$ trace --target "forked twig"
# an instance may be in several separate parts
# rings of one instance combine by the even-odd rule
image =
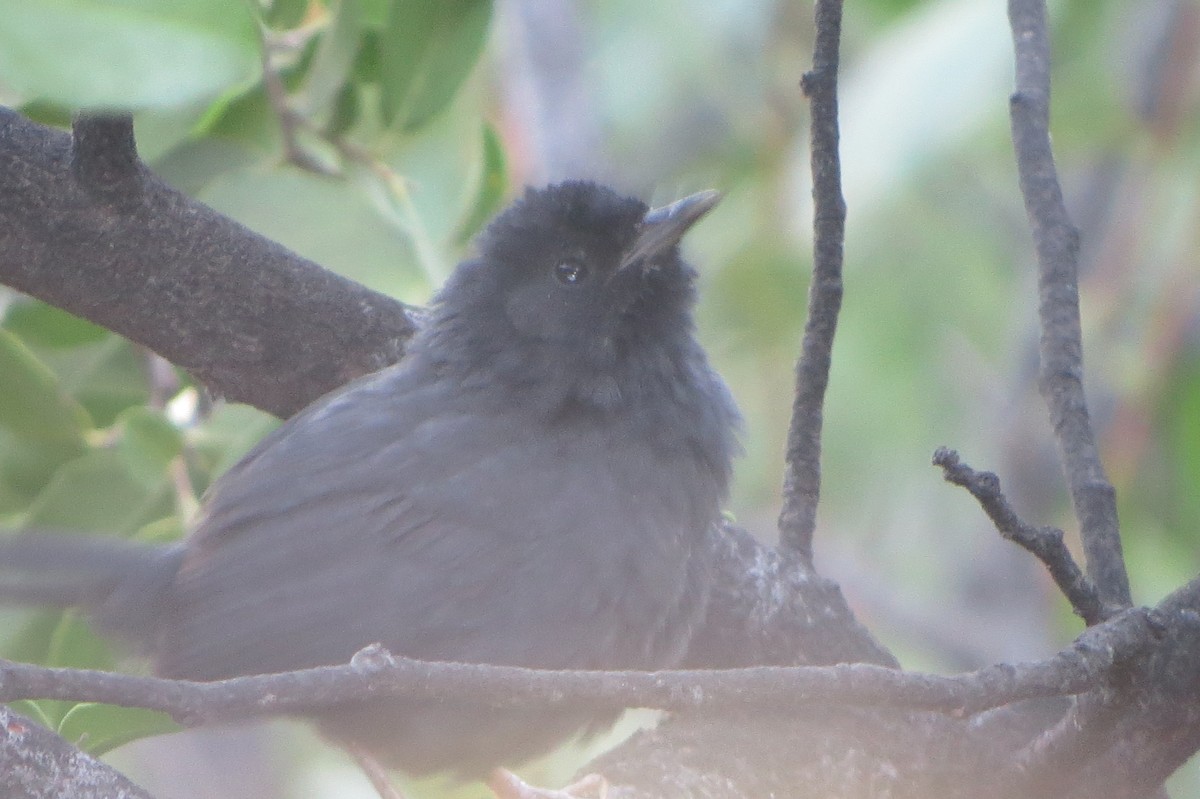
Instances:
[[[1051,527],[1034,527],[1018,517],[1001,490],[999,478],[992,472],[978,472],[961,462],[957,452],[943,447],[935,451],[933,463],[942,468],[946,480],[967,489],[980,504],[1003,537],[1021,546],[1041,560],[1075,611],[1090,626],[1100,623],[1113,615],[1119,609],[1103,604],[1095,587],[1082,572],[1064,543],[1062,530]]]

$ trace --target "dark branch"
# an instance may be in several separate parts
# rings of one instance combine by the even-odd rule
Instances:
[[[726,669],[753,666],[829,665],[838,663],[863,662],[898,668],[898,662],[856,619],[837,584],[820,576],[797,557],[763,544],[746,530],[728,523],[716,534],[713,546],[716,552],[712,591],[705,620],[692,637],[682,668]]]
[[[820,458],[824,400],[830,368],[832,346],[843,294],[842,274],[845,204],[841,189],[837,89],[842,0],[816,0],[816,38],[812,70],[803,76],[802,87],[811,104],[811,159],[814,205],[814,260],[802,353],[796,367],[796,389],[788,438],[782,509],[779,521],[781,545],[810,564],[812,557],[812,542],[820,491]]]
[[[910,673],[868,664],[789,668],[769,667],[728,670],[641,672],[547,671],[488,665],[427,662],[395,657],[376,645],[363,650],[349,664],[203,683],[84,670],[60,669],[0,661],[0,702],[34,698],[98,702],[164,711],[186,725],[268,714],[312,713],[350,701],[402,695],[499,707],[565,705],[603,708],[646,707],[677,711],[785,711],[816,704],[838,703],[936,711],[963,716],[1030,698],[1078,694],[1096,686],[1115,664],[1126,662],[1151,647],[1160,629],[1151,611],[1131,610],[1107,623],[1089,629],[1070,647],[1046,661],[1014,665],[1003,664],[952,677]]]
[[[75,122],[75,137],[33,123],[6,109],[0,109],[0,282],[138,341],[189,371],[216,393],[285,416],[349,380],[398,360],[415,325],[405,306],[319,267],[166,186],[137,161],[128,117],[81,118]]]
[[[943,447],[934,452],[933,464],[942,468],[947,481],[966,489],[975,497],[1003,537],[1019,545],[1041,560],[1075,611],[1090,627],[1112,616],[1119,609],[1102,602],[1095,588],[1081,571],[1064,542],[1063,531],[1052,527],[1036,528],[1020,519],[1002,492],[999,479],[994,473],[976,471],[960,461],[957,452]]]
[[[1152,795],[1165,779],[1191,757],[1200,741],[1200,682],[1195,674],[1200,650],[1200,578],[1196,578],[1164,599],[1156,608],[1151,622],[1157,629],[1155,635],[1167,644],[1129,660],[1116,660],[1099,689],[1081,697],[1065,718],[1038,736],[1016,756],[1030,788],[1046,796],[1060,796],[1069,785],[1075,795]],[[1099,771],[1104,778],[1088,778]]]
[[[1050,51],[1044,0],[1009,0],[1009,12],[1016,57],[1016,90],[1010,101],[1011,125],[1020,183],[1039,261],[1040,369],[1039,388],[1048,409],[1061,454],[1086,556],[1088,572],[1104,603],[1129,607],[1131,596],[1121,546],[1114,491],[1100,461],[1083,389],[1083,362],[1077,277],[1078,259],[1078,233],[1068,217],[1056,171],[1049,133],[1050,82]]]
[[[110,766],[80,751],[59,736],[8,708],[0,707],[0,796],[27,799],[147,799],[153,798]]]
[[[73,124],[72,171],[76,181],[98,201],[121,207],[131,207],[141,201],[140,186],[143,176],[136,149],[132,119],[129,115],[99,116],[78,115]]]

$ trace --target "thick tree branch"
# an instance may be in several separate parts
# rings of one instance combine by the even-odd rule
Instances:
[[[1131,604],[1131,594],[1122,553],[1114,492],[1100,461],[1083,388],[1083,362],[1078,293],[1078,233],[1068,217],[1056,171],[1049,133],[1050,85],[1050,50],[1044,0],[1011,0],[1008,5],[1016,58],[1016,90],[1010,101],[1011,125],[1020,183],[1039,261],[1040,369],[1039,388],[1048,409],[1061,454],[1086,556],[1088,573],[1104,602],[1123,607]]]
[[[344,382],[398,360],[415,325],[407,310],[398,302],[331,273],[166,186],[137,161],[128,117],[79,118],[73,136],[32,123],[7,109],[0,109],[0,282],[136,340],[184,368],[217,393],[285,417]]]
[[[150,795],[110,766],[83,753],[57,735],[6,707],[0,706],[0,796],[24,799],[153,799]]]
[[[1003,537],[1019,545],[1041,560],[1078,615],[1089,625],[1096,624],[1110,617],[1117,609],[1111,606],[1105,606],[1091,582],[1082,573],[1064,542],[1063,531],[1052,527],[1036,528],[1020,519],[1001,490],[999,478],[992,472],[978,472],[960,461],[957,452],[940,447],[935,453],[933,463],[943,469],[945,480],[965,488],[975,497]]]
[[[1161,783],[1193,755],[1200,743],[1200,651],[1200,578],[1196,578],[1158,603],[1153,621],[1164,644],[1109,671],[1110,681],[1099,690],[1082,697],[1068,715],[1037,737],[1017,757],[1031,788],[1046,796],[1060,796],[1068,787],[1072,795],[1152,796]]]
[[[1091,730],[1088,715],[1079,716],[1084,727],[1056,723],[1062,715],[1062,704],[1038,702],[1010,705],[967,718],[902,710],[856,708],[842,704],[815,705],[800,713],[751,713],[743,717],[690,717],[642,734],[587,767],[610,778],[612,799],[650,799],[664,795],[729,799],[773,795],[800,797],[944,799],[1093,799],[1097,796],[1145,799],[1196,749],[1200,738],[1200,675],[1194,666],[1200,659],[1200,581],[1199,577],[1163,601],[1145,620],[1150,649],[1129,649],[1108,668],[1098,688],[1083,696],[1087,703],[1110,694],[1120,705],[1114,719]],[[1104,652],[1108,641],[1087,635],[1127,617],[1123,615],[1085,631],[1078,643]],[[1043,736],[1085,737],[1086,747],[1064,739],[1044,743]]]
[[[705,621],[692,637],[683,668],[730,668],[770,665],[775,666],[816,665],[859,662],[898,668],[898,662],[856,619],[836,583],[822,577],[792,553],[767,546],[741,527],[727,523],[712,540],[716,555],[712,592]]]
[[[816,0],[816,37],[812,70],[803,76],[802,87],[811,105],[811,159],[814,205],[814,260],[802,352],[796,367],[796,388],[787,445],[782,511],[778,522],[782,547],[798,555],[806,563],[812,562],[812,543],[820,491],[820,464],[823,405],[830,370],[832,346],[843,294],[842,275],[845,205],[841,190],[837,89],[842,10],[842,0]]]

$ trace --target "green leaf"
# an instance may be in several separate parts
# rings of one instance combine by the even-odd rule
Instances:
[[[322,34],[308,73],[301,113],[310,116],[324,109],[334,101],[349,77],[354,66],[360,43],[360,38],[363,26],[360,0],[341,0],[331,23]]]
[[[64,106],[38,99],[33,99],[19,105],[16,110],[30,120],[47,126],[65,128],[70,128],[72,120],[72,111]]]
[[[304,19],[309,6],[309,0],[273,0],[264,15],[264,21],[271,27],[278,30],[287,30],[297,27]]]
[[[151,0],[0,0],[0,79],[21,95],[79,108],[138,108],[178,105],[213,96],[224,89],[257,76],[261,70],[259,37],[254,18],[244,0],[189,0],[183,3]]]
[[[506,159],[501,140],[495,129],[489,124],[484,124],[482,140],[482,163],[474,202],[460,225],[455,238],[460,244],[468,241],[499,209],[507,189]]]
[[[56,375],[48,368],[11,332],[0,328],[0,373],[3,377],[3,388],[0,392],[0,424],[22,438],[37,440],[83,451],[83,433],[91,425],[82,407],[63,391]]]
[[[482,51],[491,14],[491,2],[487,0],[412,0],[394,4],[380,42],[382,93],[382,112],[386,121],[408,131],[419,128],[448,104],[464,81]]]
[[[279,425],[279,421],[264,412],[247,405],[231,404],[221,404],[215,408],[207,424],[194,430],[190,439],[191,443],[207,463],[208,469],[214,479],[236,463],[264,437]]]
[[[298,170],[251,171],[247,170],[214,182],[197,198],[219,211],[233,217],[252,229],[329,268],[379,291],[400,296],[412,283],[411,271],[402,268],[413,261],[404,240],[380,221],[367,196],[354,185],[345,181],[335,181]]]
[[[13,639],[4,642],[4,653],[7,658],[23,662],[39,663],[48,667],[83,668],[110,670],[114,668],[115,662],[107,643],[93,633],[78,611],[38,611]],[[53,730],[76,704],[65,700],[36,700],[37,715]]]
[[[186,534],[185,526],[179,515],[172,514],[151,522],[143,526],[132,538],[140,542],[155,544],[165,544],[179,541]]]
[[[278,147],[280,139],[278,119],[271,108],[265,89],[260,83],[248,88],[231,90],[214,102],[196,126],[197,135],[232,139],[238,142],[270,152]]]
[[[369,28],[363,35],[354,67],[354,79],[362,83],[379,83],[382,79],[382,68],[380,50],[380,32]]]
[[[61,613],[61,618],[51,634],[49,645],[44,664],[53,667],[111,670],[115,667],[115,661],[107,642],[95,634],[77,609],[71,609]]]
[[[135,406],[124,411],[117,420],[122,429],[118,450],[129,473],[148,487],[158,486],[166,479],[170,462],[182,452],[183,442],[181,432],[160,413],[143,406]]]
[[[59,735],[87,752],[98,756],[126,743],[142,738],[180,731],[182,727],[164,713],[140,708],[132,708],[94,703],[82,703],[74,706],[62,717],[57,729]]]
[[[45,484],[64,463],[78,457],[82,450],[79,442],[61,445],[51,445],[46,442],[32,441],[18,436],[0,427],[0,520],[7,515],[20,516],[44,488]]]
[[[121,454],[113,450],[96,450],[88,453],[63,465],[33,502],[26,517],[26,526],[131,533],[146,523],[172,512],[171,497],[165,476],[152,486],[131,474]]]
[[[369,27],[380,29],[385,26],[394,6],[407,0],[362,0],[364,21]]]
[[[230,138],[205,136],[180,144],[152,165],[156,174],[175,189],[192,196],[199,194],[210,183],[225,174],[249,169],[262,159],[262,154],[244,143]]]
[[[91,426],[99,428],[111,426],[119,414],[132,405],[144,405],[148,398],[149,392],[143,358],[127,340],[115,335],[109,335],[100,342],[68,348],[42,349],[38,354],[41,361],[58,375],[61,388],[81,404],[91,420]]]
[[[48,715],[43,707],[44,701],[40,700],[18,700],[7,704],[13,711],[26,716],[42,726],[52,730],[55,725],[53,721]]]
[[[49,661],[51,646],[55,631],[62,622],[63,611],[40,609],[33,613],[32,617],[20,627],[19,631],[3,641],[3,656],[7,659],[22,662],[45,664]]]
[[[103,339],[109,334],[104,328],[39,300],[15,303],[5,312],[3,326],[31,345],[52,348],[62,348],[97,342]]]
[[[331,137],[339,136],[351,128],[357,120],[360,112],[359,93],[358,87],[353,82],[347,82],[337,96],[330,116],[324,127],[325,133]]]

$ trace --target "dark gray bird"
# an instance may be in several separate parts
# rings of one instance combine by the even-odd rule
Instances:
[[[191,537],[175,548],[86,550],[72,542],[34,543],[10,559],[17,570],[39,567],[59,575],[36,591],[42,600],[89,605],[104,628],[144,641],[163,676],[207,680],[341,663],[372,641],[395,653],[422,659],[569,669],[658,669],[676,666],[705,610],[710,552],[706,544],[727,493],[737,411],[692,334],[693,272],[679,257],[678,240],[719,200],[715,192],[697,194],[657,211],[589,182],[568,182],[526,194],[490,224],[478,245],[478,257],[459,266],[437,297],[429,320],[402,362],[323,397],[272,433],[210,488]],[[462,703],[396,699],[339,708],[316,719],[326,734],[413,775],[449,770],[471,778],[539,754],[575,733],[612,723],[579,710],[494,710]]]

